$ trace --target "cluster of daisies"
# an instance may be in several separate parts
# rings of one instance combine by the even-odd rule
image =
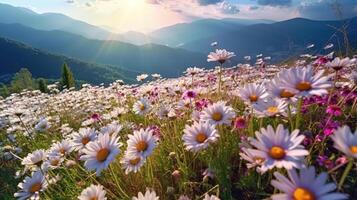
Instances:
[[[196,155],[207,150],[215,144],[220,144],[221,134],[232,134],[221,130],[247,129],[247,124],[254,119],[281,119],[278,124],[273,124],[262,127],[251,135],[242,137],[240,145],[236,147],[240,151],[239,156],[249,169],[253,169],[259,174],[272,173],[275,178],[270,184],[278,191],[271,195],[272,200],[331,200],[348,199],[347,195],[336,191],[336,185],[328,182],[328,173],[317,173],[315,166],[308,166],[306,159],[312,151],[302,144],[307,137],[299,130],[302,125],[292,120],[301,117],[302,101],[307,98],[327,95],[331,89],[342,86],[346,86],[356,91],[356,72],[352,71],[348,76],[344,77],[349,82],[339,83],[341,71],[356,66],[356,59],[343,58],[327,59],[319,58],[311,65],[288,68],[272,66],[262,70],[244,63],[227,69],[222,66],[236,54],[220,48],[208,56],[207,62],[217,62],[219,68],[207,70],[195,67],[186,69],[185,76],[175,79],[164,79],[158,74],[151,75],[154,81],[136,85],[124,85],[119,81],[112,83],[109,87],[84,85],[80,91],[67,90],[62,92],[58,91],[48,94],[27,91],[10,97],[1,101],[0,106],[4,111],[0,116],[0,128],[5,130],[7,142],[16,144],[16,134],[20,132],[31,141],[38,134],[50,134],[51,130],[61,132],[61,139],[54,141],[48,149],[38,149],[21,158],[22,148],[9,146],[1,147],[0,152],[9,159],[20,159],[24,169],[19,172],[18,177],[27,175],[19,185],[20,191],[14,194],[19,199],[40,199],[40,194],[53,184],[61,180],[60,176],[53,177],[57,169],[79,165],[99,177],[103,171],[112,170],[112,166],[120,166],[126,174],[139,172],[160,145],[160,127],[139,125],[130,117],[121,121],[121,116],[132,115],[139,117],[146,122],[185,120],[185,125],[181,132],[180,138],[186,150]],[[352,132],[350,127],[340,124],[329,136],[337,150],[346,156],[349,163],[354,163],[357,158],[357,132]],[[77,197],[82,200],[106,200],[108,189],[98,183],[85,188]],[[140,192],[132,200],[156,200],[160,198],[153,189],[147,189],[144,193]],[[80,129],[72,128],[68,123],[62,123],[63,119],[71,115],[71,121],[78,118]],[[243,110],[234,107],[232,101],[239,99],[245,103]],[[200,198],[206,200],[220,200],[217,196],[204,193]],[[137,77],[138,82],[143,82],[149,75],[143,74]],[[189,196],[181,195],[178,200],[190,200]],[[335,113],[339,110],[332,106],[329,112]],[[17,109],[9,108],[11,104]],[[291,123],[288,129],[285,124]]]

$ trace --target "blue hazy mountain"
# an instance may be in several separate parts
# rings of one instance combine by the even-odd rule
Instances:
[[[60,78],[63,63],[67,63],[71,68],[76,79],[96,84],[102,83],[108,83],[118,79],[121,79],[127,82],[133,82],[135,76],[137,72],[130,71],[107,65],[101,65],[93,63],[84,62],[79,60],[70,58],[63,56],[52,54],[39,50],[18,42],[0,37],[0,50],[1,48],[0,57],[0,82],[6,82],[10,81],[13,74],[17,72],[22,68],[28,68],[34,77],[41,77],[49,79],[56,79]]]
[[[29,9],[20,7],[16,7],[6,4],[0,4],[0,23],[11,24],[16,23],[20,24],[37,29],[42,30],[60,30],[71,33],[77,34],[88,38],[95,39],[100,39],[104,40],[108,39],[113,40],[118,40],[135,44],[139,45],[149,43],[150,38],[144,34],[137,32],[132,32],[132,31],[120,34],[115,33],[111,32],[104,28],[98,27],[79,20],[74,19],[65,15],[56,13],[47,13],[39,14]]]
[[[179,47],[184,45],[195,40],[208,38],[219,34],[232,32],[236,31],[245,26],[254,24],[263,23],[273,23],[269,20],[260,20],[238,19],[232,19],[228,18],[226,19],[205,19],[199,20],[189,23],[183,23],[170,26],[159,29],[149,34],[152,39],[153,37],[153,42],[167,45],[173,47]]]
[[[170,77],[174,77],[180,75],[184,69],[189,66],[206,64],[206,55],[199,53],[195,53],[180,49],[175,49],[160,45],[150,44],[138,46],[118,41],[110,40],[100,40],[88,39],[82,36],[77,35],[61,31],[44,31],[31,28],[18,24],[0,24],[0,36],[21,42],[36,48],[52,53],[60,54],[89,62],[107,64],[118,66],[143,73],[160,73],[165,76]],[[1,48],[0,53],[4,50]]]
[[[228,49],[235,52],[242,57],[246,55],[255,55],[261,53],[271,56],[278,61],[286,58],[290,56],[295,56],[300,53],[324,53],[323,48],[326,44],[331,43],[335,44],[334,50],[338,51],[343,50],[343,38],[342,34],[339,30],[343,24],[347,25],[347,31],[350,43],[353,47],[357,48],[357,17],[340,21],[317,21],[299,18],[268,24],[258,24],[242,27],[238,30],[232,32],[217,34],[210,37],[197,40],[186,44],[181,47],[188,50],[207,53],[213,49],[209,44],[213,41],[217,41],[221,47]],[[311,49],[307,51],[306,46],[311,43],[315,44],[315,48]]]

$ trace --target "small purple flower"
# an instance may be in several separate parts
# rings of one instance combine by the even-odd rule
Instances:
[[[336,129],[340,126],[340,123],[336,121],[329,121],[325,126],[323,132],[325,136],[329,136],[333,134]]]
[[[342,111],[340,107],[336,105],[329,105],[326,110],[326,114],[327,113],[333,116],[338,116],[342,115]]]
[[[91,115],[91,119],[93,119],[95,121],[100,121],[101,118],[99,114],[97,113],[95,113]]]
[[[319,155],[317,159],[318,164],[321,166],[323,166],[327,168],[327,169],[331,169],[335,166],[334,165],[333,161],[328,158],[327,156],[323,155]]]
[[[243,117],[237,117],[233,122],[233,127],[236,129],[243,129],[247,127],[247,120]]]
[[[186,99],[193,99],[197,96],[196,92],[195,92],[191,90],[188,90],[183,93],[183,98]]]
[[[340,156],[337,160],[336,158],[335,164],[337,165],[344,164],[348,162],[348,160],[346,156]]]

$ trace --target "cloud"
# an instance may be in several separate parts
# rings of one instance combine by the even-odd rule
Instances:
[[[66,3],[72,4],[76,2],[73,0],[66,0]]]
[[[224,1],[222,0],[197,0],[197,3],[201,5],[207,5],[216,4]]]
[[[220,9],[223,14],[227,14],[232,15],[239,13],[240,11],[238,7],[238,6],[231,4],[225,1],[221,3],[220,2],[219,7]]]
[[[257,2],[259,5],[268,6],[274,6],[272,7],[279,6],[291,6],[292,4],[292,0],[257,0]]]
[[[90,2],[86,2],[85,5],[85,6],[90,7],[92,7],[92,4]]]
[[[160,4],[160,1],[158,0],[145,0],[146,3],[151,4]]]
[[[343,18],[348,18],[352,17],[357,16],[357,10],[355,9],[357,6],[357,1],[355,0],[348,0],[338,1],[341,3],[337,4],[335,4],[336,1],[328,0],[306,0],[302,2],[301,3],[298,8],[299,11],[301,16],[304,17],[312,19],[323,20],[335,20],[340,18],[341,17],[337,14],[336,5],[338,5],[337,6],[341,12]]]
[[[251,6],[250,5],[249,10],[254,11],[252,10],[257,10],[261,7],[257,6]]]

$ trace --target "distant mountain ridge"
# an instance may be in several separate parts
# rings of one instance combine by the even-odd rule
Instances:
[[[62,64],[66,63],[70,66],[76,79],[95,84],[112,82],[118,79],[122,79],[128,83],[134,82],[134,79],[129,77],[134,77],[137,73],[122,69],[108,65],[102,65],[84,62],[82,61],[62,56],[48,53],[33,48],[21,43],[15,41],[0,37],[0,47],[1,51],[0,56],[0,77],[11,78],[11,76],[22,68],[28,68],[35,78],[41,77],[49,79],[56,79],[60,78]],[[6,82],[10,80],[2,79],[0,82]]]
[[[61,31],[43,31],[34,29],[18,24],[0,24],[0,36],[25,43],[33,47],[52,53],[61,54],[66,56],[80,59],[89,62],[100,63],[118,66],[143,73],[160,73],[167,77],[174,77],[179,75],[189,66],[195,65],[202,66],[206,64],[206,55],[187,51],[182,49],[175,49],[160,45],[152,44],[138,46],[117,41],[109,41],[88,39],[84,37],[77,35]]]
[[[159,29],[150,33],[150,37],[153,38],[153,42],[156,43],[167,45],[171,47],[179,47],[183,46],[187,43],[200,39],[207,38],[219,34],[236,31],[245,26],[254,24],[263,23],[271,23],[274,21],[266,20],[262,20],[240,19],[234,19],[229,18],[225,19],[203,19],[191,22],[192,23],[185,23],[177,24]]]
[[[327,53],[322,49],[327,43],[331,43],[335,44],[334,50],[343,50],[343,37],[341,33],[334,28],[340,28],[343,23],[347,22],[349,24],[347,31],[349,36],[350,44],[355,48],[357,48],[357,17],[356,17],[342,21],[318,21],[301,18],[297,18],[270,24],[258,24],[242,27],[241,29],[231,32],[219,34],[208,38],[199,39],[195,41],[185,44],[181,48],[192,51],[207,53],[213,49],[209,44],[213,41],[217,41],[219,46],[235,52],[241,57],[248,55],[254,56],[261,53],[267,56],[272,56],[277,62],[290,56],[297,56],[301,53]],[[316,44],[314,48],[307,50],[306,46],[311,43]]]

